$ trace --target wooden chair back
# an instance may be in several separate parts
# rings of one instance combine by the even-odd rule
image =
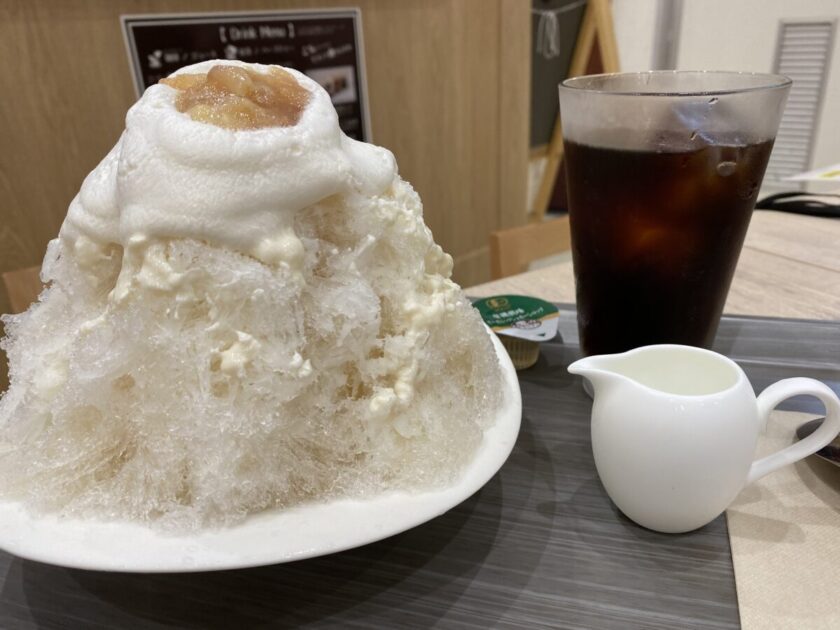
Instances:
[[[529,264],[533,261],[570,250],[571,244],[568,215],[558,218],[493,232],[489,238],[491,273],[493,280],[527,271]]]
[[[3,273],[2,278],[11,305],[12,313],[19,313],[25,311],[38,296],[43,289],[43,285],[40,279],[40,267],[37,266]]]

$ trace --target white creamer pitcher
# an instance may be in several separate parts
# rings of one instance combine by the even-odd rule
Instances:
[[[670,533],[685,532],[705,525],[723,512],[745,485],[781,467],[801,459],[826,446],[840,431],[840,400],[825,384],[809,378],[791,378],[774,383],[757,398],[743,370],[733,361],[712,351],[680,345],[645,346],[622,354],[591,356],[575,362],[567,369],[590,380],[594,390],[591,431],[594,458],[600,478],[611,499],[626,516],[647,528]],[[826,418],[818,430],[803,440],[762,459],[753,461],[758,436],[765,426],[769,414],[783,399],[804,394],[815,396],[826,406]]]

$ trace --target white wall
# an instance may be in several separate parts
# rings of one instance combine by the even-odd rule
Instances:
[[[622,71],[639,71],[650,70],[652,66],[656,19],[658,0],[613,0],[612,7],[615,25],[615,31],[619,54],[620,67]]]

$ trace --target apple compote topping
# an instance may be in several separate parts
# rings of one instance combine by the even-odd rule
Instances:
[[[163,79],[159,82],[179,90],[174,103],[177,110],[187,114],[194,120],[215,125],[226,129],[241,130],[280,126],[294,126],[299,120],[309,100],[309,92],[299,84],[292,74],[278,67],[271,67],[266,74],[235,66],[225,65],[215,65],[206,75],[194,74],[182,74]]]

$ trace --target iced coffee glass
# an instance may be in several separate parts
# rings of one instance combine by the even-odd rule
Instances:
[[[726,72],[649,72],[585,76],[566,80],[560,85],[560,102],[581,347],[585,355],[611,353],[653,343],[678,343],[709,348],[713,340],[791,84],[785,76]]]

